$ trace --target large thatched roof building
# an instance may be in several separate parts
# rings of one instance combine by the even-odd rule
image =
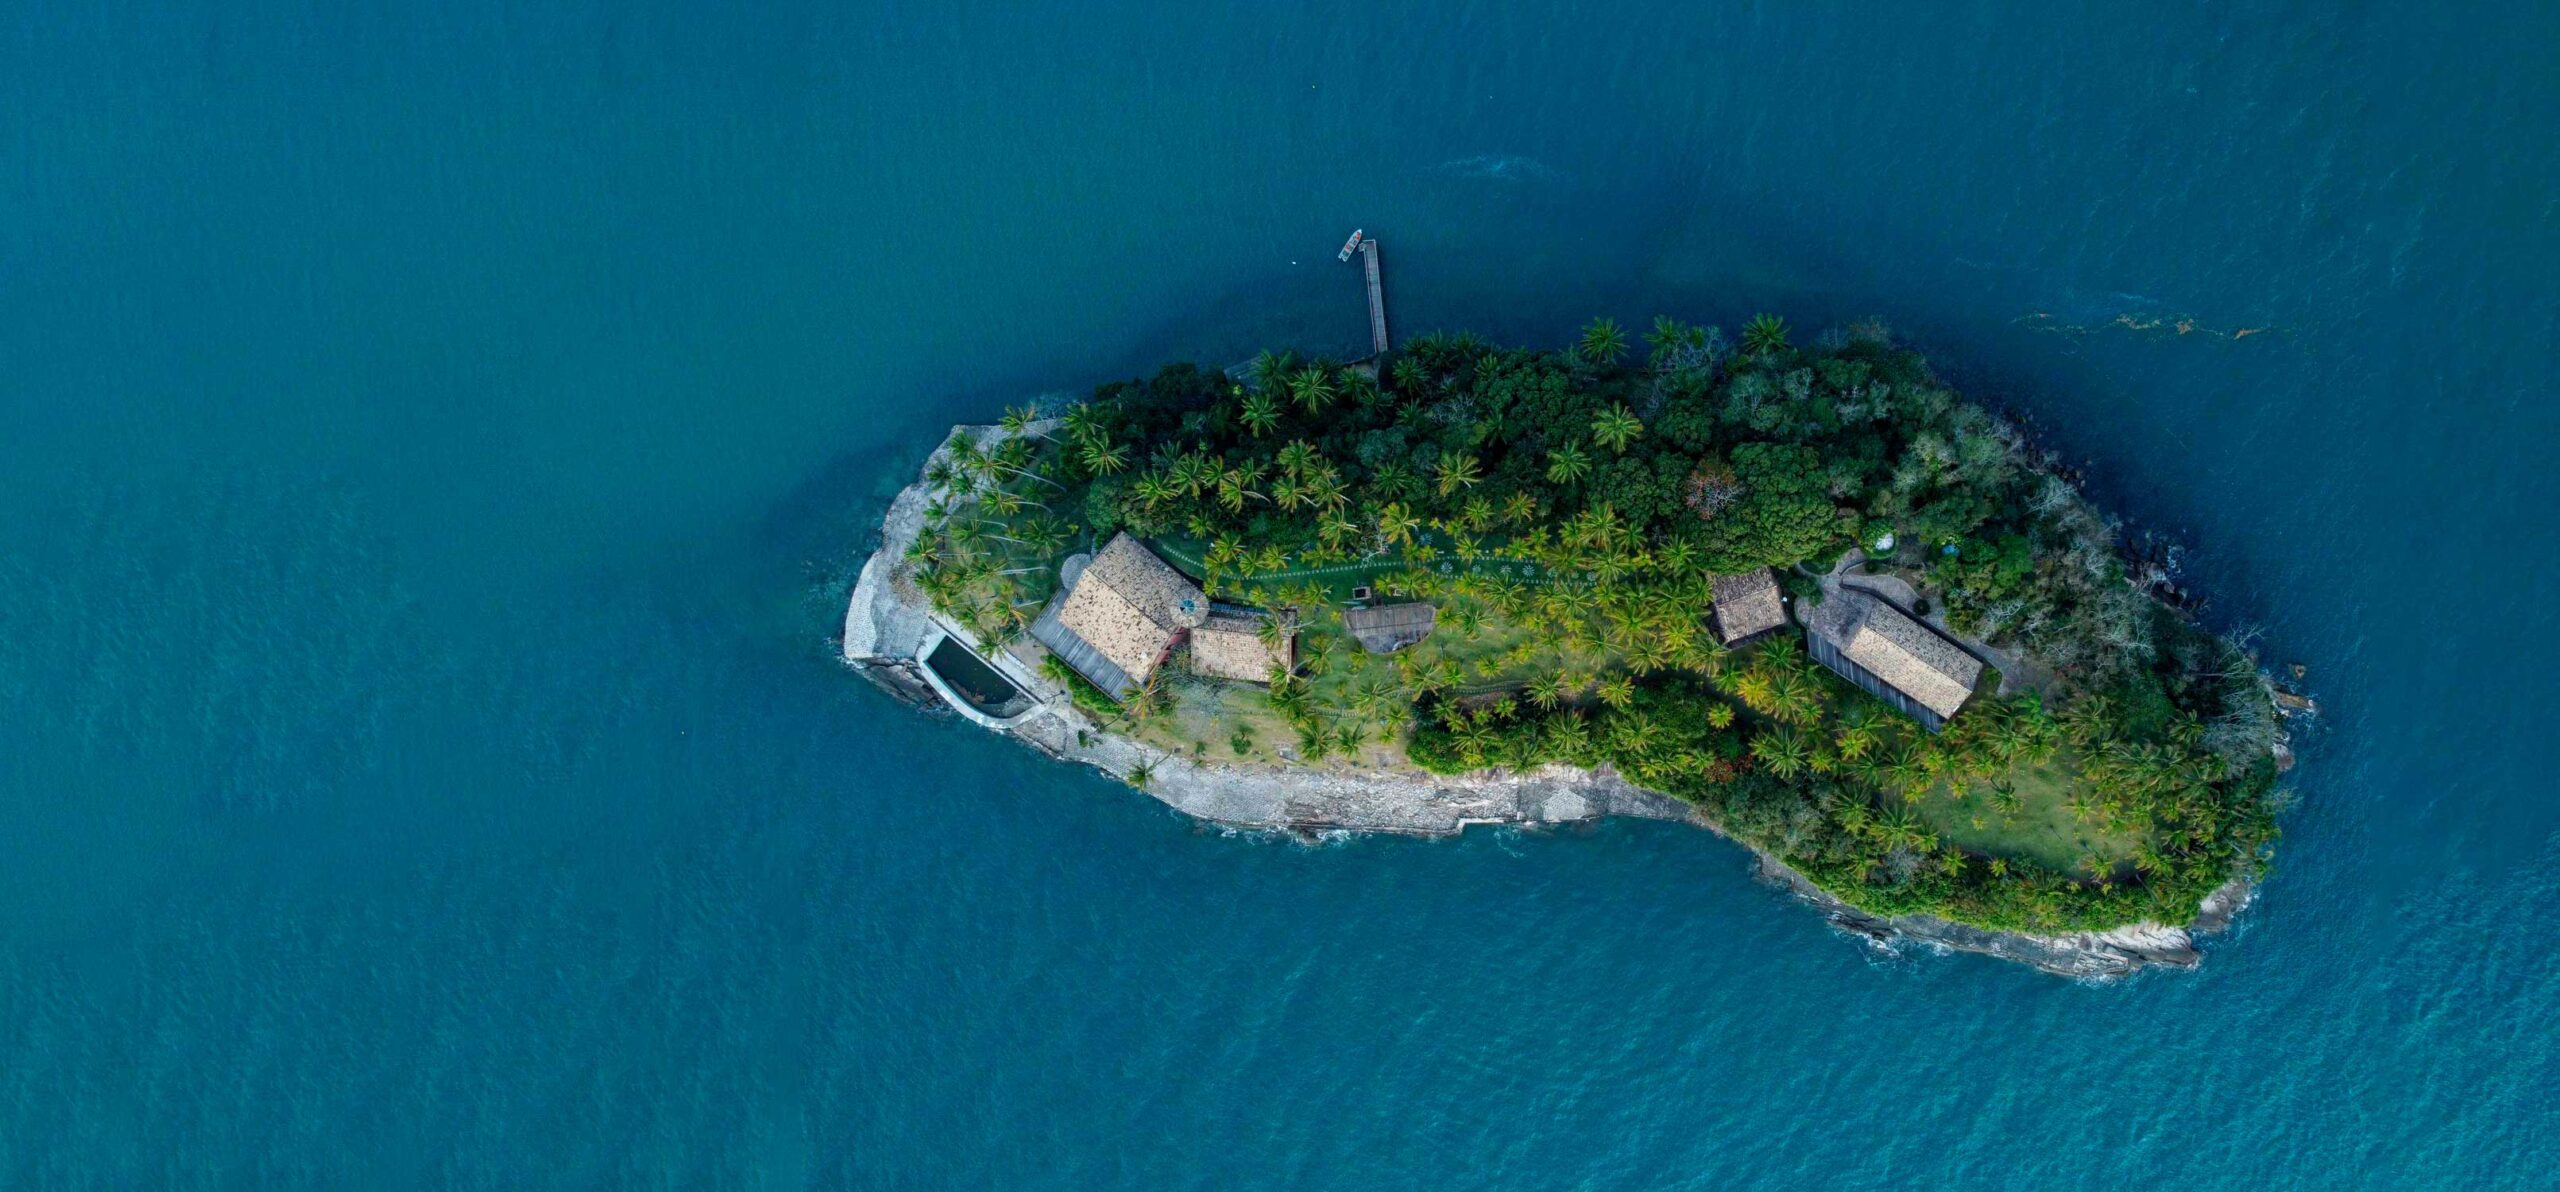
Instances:
[[[1982,663],[1957,645],[1892,606],[1865,593],[1845,588],[1825,598],[1807,618],[1809,653],[1826,666],[1936,731],[1961,708],[1981,677]]]
[[[1713,619],[1717,637],[1728,647],[1785,626],[1787,618],[1779,587],[1770,569],[1763,567],[1745,573],[1711,576]]]
[[[1063,568],[1064,593],[1033,625],[1033,636],[1087,678],[1117,698],[1146,681],[1184,632],[1201,624],[1208,615],[1208,602],[1200,589],[1127,534],[1119,534],[1087,562],[1071,558]]]
[[[1256,683],[1269,683],[1273,670],[1294,667],[1294,634],[1283,632],[1275,646],[1266,644],[1261,632],[1270,619],[1264,613],[1217,607],[1190,635],[1190,660],[1193,673],[1206,677]]]
[[[1374,607],[1347,609],[1341,613],[1347,631],[1371,654],[1391,653],[1420,641],[1431,633],[1436,623],[1436,611],[1432,605],[1417,602]]]

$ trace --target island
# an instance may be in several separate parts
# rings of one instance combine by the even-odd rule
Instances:
[[[1353,365],[1272,353],[1225,372],[1186,364],[950,433],[893,503],[847,608],[843,655],[886,685],[1129,783],[1200,819],[1262,830],[1453,833],[1475,824],[1542,825],[1628,815],[1694,822],[1750,848],[1760,871],[1859,935],[1990,953],[2085,978],[2198,961],[2194,936],[2227,923],[2268,865],[2285,794],[2289,703],[2247,644],[2205,629],[2161,566],[2124,548],[2119,529],[2014,422],[1964,399],[1880,325],[1860,324],[1797,344],[1783,320],[1762,314],[1738,333],[1659,318],[1639,347],[1615,321],[1596,320],[1562,350],[1500,346],[1469,334],[1434,334]]]

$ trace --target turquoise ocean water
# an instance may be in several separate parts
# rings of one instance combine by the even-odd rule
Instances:
[[[2547,1186],[2560,1162],[2560,800],[2554,800],[2554,343],[2560,343],[2560,15],[2547,5],[1350,5],[431,5],[30,3],[0,11],[0,1186],[1162,1187]],[[1748,878],[1737,849],[1670,825],[1304,845],[1198,829],[1143,797],[892,704],[830,661],[836,617],[875,518],[942,426],[1181,357],[1228,362],[1267,342],[1349,350],[1364,336],[1356,278],[1331,252],[1355,224],[1382,239],[1396,324],[1558,341],[1590,316],[1890,320],[1972,390],[2036,420],[2114,508],[2181,541],[2218,624],[2260,626],[2271,658],[2307,663],[2321,703],[2276,880],[2201,970],[2091,989],[1974,957],[1877,956]]]

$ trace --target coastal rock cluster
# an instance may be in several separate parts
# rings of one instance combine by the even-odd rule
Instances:
[[[1527,771],[1452,776],[1205,762],[1156,750],[1092,724],[1058,685],[935,616],[904,558],[926,521],[927,485],[919,481],[894,498],[849,600],[840,646],[847,663],[893,693],[922,707],[942,706],[914,660],[939,633],[958,637],[998,663],[1008,677],[1040,699],[1040,706],[995,728],[1057,759],[1095,767],[1200,820],[1243,829],[1301,833],[1337,831],[1451,836],[1472,825],[1555,825],[1618,816],[1680,821],[1714,831],[1715,825],[1682,800],[1634,785],[1612,770],[1550,765]],[[2220,929],[2248,899],[2242,882],[2217,891],[2192,929],[2143,924],[2107,932],[2044,936],[1982,930],[1925,916],[1883,917],[1859,910],[1827,894],[1774,858],[1754,850],[1757,875],[1818,909],[1838,930],[1885,947],[1922,946],[1987,954],[2073,978],[2106,980],[2154,966],[2191,967],[2201,962],[2195,934]],[[927,467],[962,436],[983,442],[1002,433],[993,426],[956,426]]]

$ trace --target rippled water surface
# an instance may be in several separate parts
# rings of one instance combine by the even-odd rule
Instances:
[[[1717,1186],[2538,1185],[2558,1163],[2560,811],[2550,781],[2554,479],[2560,17],[2546,6],[2058,5],[1525,5],[579,6],[30,3],[0,13],[0,1183],[19,1185]],[[895,706],[828,661],[833,623],[875,517],[942,426],[1178,357],[1230,361],[1269,341],[1344,350],[1364,337],[1357,279],[1331,252],[1354,224],[1383,241],[1396,322],[1555,342],[1592,315],[1890,320],[1974,392],[2033,418],[2119,511],[2179,537],[2220,624],[2261,626],[2271,658],[2307,663],[2321,704],[2276,881],[2199,972],[2084,988],[1974,957],[1877,957],[1749,879],[1736,849],[1672,825],[1303,846],[1201,830],[1128,791]]]

